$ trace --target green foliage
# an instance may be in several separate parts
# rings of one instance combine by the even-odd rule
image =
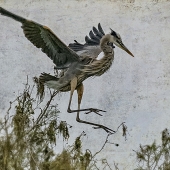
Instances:
[[[43,100],[45,95],[45,90],[44,92],[45,88],[44,90],[44,84],[40,82],[38,78],[36,77],[33,78],[33,79],[36,84],[37,88],[37,95],[39,98],[41,102]]]
[[[137,159],[139,163],[138,166],[139,167],[135,170],[170,170],[170,137],[167,129],[165,129],[162,133],[162,145],[157,145],[156,142],[154,142],[150,145],[146,145],[144,146],[140,145],[140,147],[138,151],[136,153]]]
[[[41,107],[42,97],[40,101],[39,98],[33,95],[32,96],[33,88],[26,84],[23,93],[19,96],[12,102],[10,102],[10,106],[4,119],[4,121],[1,120],[0,125],[0,133],[3,134],[0,138],[0,167],[4,170],[19,170],[30,169],[32,170],[37,169],[41,169],[41,163],[44,162],[45,167],[49,166],[49,161],[53,159],[55,155],[53,149],[56,144],[56,135],[61,134],[66,141],[69,137],[69,127],[66,122],[59,121],[58,115],[60,111],[57,109],[57,105],[52,105],[51,102],[56,94],[56,92],[51,93],[49,101],[46,103],[42,103]],[[15,106],[15,112],[11,107]]]
[[[58,127],[58,132],[63,135],[64,138],[67,139],[69,138],[69,133],[67,125],[66,127],[67,123],[65,121],[61,121]]]
[[[91,158],[92,158],[91,154],[87,149],[84,154],[81,150],[81,146],[80,149],[78,146],[78,149],[76,144],[77,142],[81,143],[81,140],[77,138],[72,146],[66,150],[65,148],[62,153],[57,155],[54,161],[52,161],[50,166],[50,170],[87,170],[91,162]],[[80,141],[77,141],[78,140]]]
[[[64,121],[59,120],[59,115],[60,111],[58,110],[57,105],[53,105],[52,101],[58,92],[55,91],[51,92],[50,90],[49,100],[45,102],[44,99],[44,88],[41,83],[41,85],[37,85],[38,89],[37,92],[37,96],[32,95],[35,94],[34,85],[32,87],[27,83],[23,92],[12,102],[10,102],[10,106],[4,118],[4,120],[0,120],[0,170],[28,170],[26,169],[35,170],[97,170],[99,169],[96,164],[95,156],[93,156],[89,150],[82,151],[82,146],[81,137],[86,135],[84,132],[76,138],[75,142],[70,146],[63,149],[62,153],[56,155],[55,151],[57,146],[57,135],[58,137],[62,136],[63,141],[67,141],[70,137],[69,130],[72,126],[69,125]],[[104,164],[104,169],[109,166],[106,160]],[[107,142],[106,141],[104,145],[100,151],[93,155],[97,155],[103,148]],[[38,83],[38,78],[35,82],[35,77],[34,82]]]

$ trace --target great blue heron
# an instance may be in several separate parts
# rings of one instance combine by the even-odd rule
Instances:
[[[70,91],[70,96],[68,108],[68,113],[77,112],[77,116],[76,120],[79,122],[96,126],[96,128],[102,128],[108,132],[114,132],[105,126],[98,124],[85,121],[81,120],[79,116],[79,112],[82,111],[94,112],[98,114],[99,111],[104,111],[98,109],[92,108],[84,109],[80,109],[80,106],[83,94],[83,81],[89,77],[94,76],[100,76],[108,70],[112,64],[114,57],[114,44],[124,50],[129,54],[133,57],[133,55],[126,47],[123,43],[120,35],[111,29],[111,33],[105,35],[100,23],[97,30],[94,26],[92,31],[90,31],[89,36],[91,37],[86,36],[85,38],[86,44],[81,44],[76,41],[68,46],[67,46],[47,27],[39,24],[35,22],[24,18],[14,14],[0,7],[0,13],[22,23],[22,28],[25,35],[27,39],[31,41],[37,48],[41,48],[42,52],[46,53],[49,58],[52,59],[56,69],[63,70],[62,73],[63,73],[60,77],[56,77],[46,73],[42,73],[40,77],[40,81],[46,84],[50,88],[52,88],[62,92]],[[73,93],[77,89],[78,97],[78,110],[72,110],[70,109]],[[104,52],[104,56],[100,59],[97,59],[97,57],[102,50]]]

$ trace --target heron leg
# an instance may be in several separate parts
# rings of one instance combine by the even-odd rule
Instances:
[[[71,108],[71,104],[72,98],[75,88],[76,90],[77,84],[77,77],[75,77],[72,79],[70,85],[71,83],[71,87],[70,96],[69,103],[68,107],[67,112],[71,113],[75,111],[73,110],[71,110],[70,106]]]
[[[93,112],[101,116],[103,116],[97,112],[101,112],[99,111],[103,112],[107,112],[106,111],[94,108],[83,109],[75,110],[71,110],[70,106],[71,108],[71,104],[72,98],[74,92],[76,88],[76,87],[78,88],[76,89],[81,89],[81,92],[83,96],[83,92],[84,88],[83,90],[83,84],[81,83],[78,87],[77,86],[77,78],[76,77],[72,79],[71,82],[71,87],[70,96],[69,103],[68,107],[67,112],[71,113],[79,111],[88,111],[86,114]],[[77,99],[80,100],[82,99],[82,97],[81,95],[81,99]]]
[[[79,116],[80,110],[81,112],[80,106],[83,94],[84,88],[82,83],[77,87],[78,99],[78,107],[76,120],[77,122],[82,123],[89,124],[95,126],[94,128],[96,129],[100,128],[104,129],[107,133],[115,133],[115,131],[105,126],[98,124],[94,123],[81,120]]]

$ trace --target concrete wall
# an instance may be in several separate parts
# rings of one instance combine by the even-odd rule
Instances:
[[[67,44],[71,42],[75,39],[83,43],[85,34],[86,36],[93,26],[96,26],[100,22],[105,32],[109,32],[110,27],[114,30],[120,33],[124,43],[131,51],[136,56],[133,58],[120,49],[115,48],[115,59],[113,65],[109,71],[102,76],[94,79],[89,79],[84,82],[85,92],[82,103],[82,108],[94,107],[107,110],[103,117],[92,114],[87,116],[81,115],[84,119],[89,120],[106,125],[115,130],[121,122],[126,122],[130,134],[126,142],[122,136],[122,132],[120,129],[117,134],[110,137],[109,142],[120,143],[119,148],[108,144],[99,156],[107,158],[109,163],[113,166],[113,162],[118,163],[121,169],[132,169],[135,163],[135,154],[132,149],[136,150],[140,144],[147,144],[151,142],[155,139],[160,142],[161,131],[165,128],[169,128],[170,114],[170,69],[169,65],[170,61],[170,2],[163,0],[119,0],[52,0],[0,0],[0,6],[1,6],[17,14],[48,26]],[[42,72],[53,72],[53,65],[50,59],[38,49],[33,46],[24,36],[20,24],[13,20],[0,15],[1,30],[0,34],[0,110],[3,114],[9,105],[8,103],[13,99],[22,91],[27,75],[30,77],[37,76]],[[99,150],[103,143],[107,134],[102,130],[93,130],[91,126],[79,124],[75,121],[75,114],[67,114],[66,109],[68,104],[69,92],[55,99],[59,104],[61,112],[60,117],[73,126],[72,132],[77,137],[83,130],[88,134],[83,139],[85,148],[88,148],[95,152]],[[77,108],[77,99],[75,94],[74,98],[72,108]]]

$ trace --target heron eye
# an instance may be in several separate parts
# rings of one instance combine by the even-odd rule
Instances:
[[[111,48],[115,48],[115,47],[112,42],[107,42],[107,45],[113,47]]]
[[[113,45],[113,43],[111,42],[107,42],[107,46],[108,45],[112,47]]]
[[[111,46],[111,42],[107,42],[107,45]]]

